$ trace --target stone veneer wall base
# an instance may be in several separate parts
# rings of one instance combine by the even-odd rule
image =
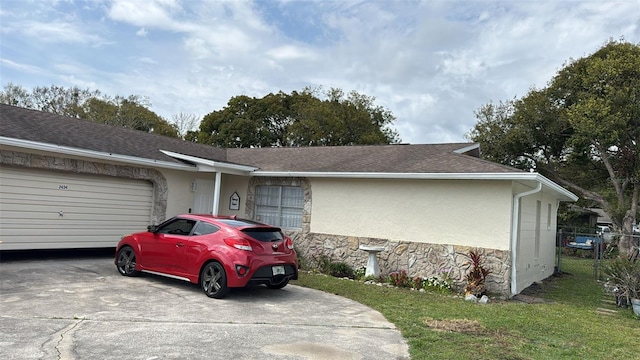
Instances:
[[[438,276],[442,278],[445,273],[453,280],[458,290],[463,290],[465,283],[465,276],[470,270],[470,263],[469,252],[474,249],[482,255],[484,266],[492,272],[487,279],[487,288],[489,292],[506,298],[510,293],[510,256],[508,251],[464,246],[435,244],[400,241],[391,241],[382,239],[353,237],[311,233],[305,234],[299,231],[287,231],[287,235],[292,238],[300,257],[311,260],[314,256],[323,255],[329,256],[332,260],[344,262],[355,268],[366,265],[368,253],[359,249],[359,245],[369,245],[386,247],[384,251],[378,254],[381,274],[387,275],[395,271],[406,270],[410,277],[419,276],[423,277]]]

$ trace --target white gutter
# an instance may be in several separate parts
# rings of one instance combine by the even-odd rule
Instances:
[[[522,197],[530,195],[542,191],[542,182],[538,182],[538,184],[535,189],[516,194],[514,195],[513,206],[512,226],[511,247],[511,296],[517,295],[517,271],[516,267],[517,261],[517,248],[519,228],[518,226],[520,213],[519,208],[520,200]]]
[[[84,157],[95,159],[114,161],[130,164],[140,165],[148,167],[154,167],[174,169],[190,171],[197,171],[196,167],[189,165],[137,157],[82,149],[58,145],[4,137],[0,137],[0,145],[10,146],[60,154]]]

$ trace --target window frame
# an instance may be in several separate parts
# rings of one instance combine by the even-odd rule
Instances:
[[[273,185],[259,185],[255,187],[254,220],[273,226],[288,229],[292,229],[301,230],[303,223],[304,206],[305,200],[304,188],[302,186],[286,185]],[[259,201],[263,195],[261,191],[270,188],[278,188],[277,205],[264,204],[260,204]],[[299,191],[299,197],[296,197],[296,202],[298,202],[300,206],[285,206],[283,195],[285,188],[296,189]],[[283,209],[293,209],[296,213],[296,223],[291,226],[284,226],[283,223],[284,218]],[[276,214],[269,216],[275,218],[279,222],[276,224],[267,222],[261,219],[262,217],[266,217],[264,212],[259,211],[260,207],[265,208],[276,208]]]

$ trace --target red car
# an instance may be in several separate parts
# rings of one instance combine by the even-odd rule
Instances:
[[[283,234],[280,228],[244,219],[233,217],[188,214],[176,216],[158,225],[150,225],[147,231],[124,236],[116,247],[115,265],[122,276],[134,276],[144,272],[170,277],[199,284],[207,296],[214,298],[222,298],[228,293],[229,288],[244,287],[250,284],[264,284],[271,289],[279,289],[285,287],[289,281],[298,277],[298,263],[292,240]]]

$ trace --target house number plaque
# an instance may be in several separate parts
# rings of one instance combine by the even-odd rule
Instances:
[[[231,196],[230,198],[229,209],[232,210],[239,210],[240,208],[240,196],[236,193],[238,192],[234,192]]]

